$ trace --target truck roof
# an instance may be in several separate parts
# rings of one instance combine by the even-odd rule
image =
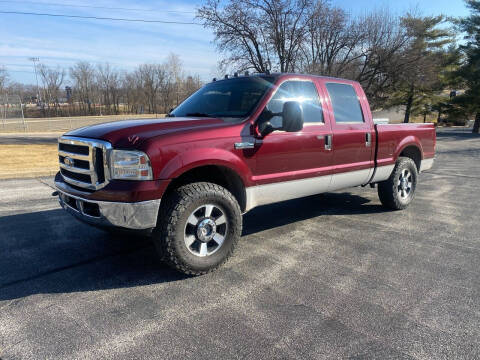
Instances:
[[[346,79],[327,76],[309,74],[299,73],[275,72],[277,73],[253,73],[251,74],[247,72],[244,74],[235,73],[234,75],[225,75],[225,77],[221,79],[213,78],[212,82],[219,81],[226,81],[234,79],[252,77],[270,78],[275,80],[279,77],[284,76],[290,76],[294,77],[295,76],[315,78],[330,79],[330,80],[343,81],[355,82],[357,81]]]

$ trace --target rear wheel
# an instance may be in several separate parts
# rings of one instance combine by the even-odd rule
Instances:
[[[242,224],[241,210],[234,196],[227,189],[212,183],[200,182],[186,185],[174,190],[166,199],[161,209],[157,228],[153,234],[154,243],[161,256],[169,265],[186,274],[197,275],[204,274],[217,268],[230,257],[241,234]]]
[[[413,200],[415,193],[418,175],[416,164],[412,159],[404,157],[400,157],[397,162],[393,171],[389,179],[378,184],[378,194],[381,202],[385,207],[396,210],[405,209]]]

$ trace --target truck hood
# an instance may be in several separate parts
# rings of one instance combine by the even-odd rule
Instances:
[[[137,147],[146,140],[165,134],[202,128],[214,127],[225,124],[223,120],[216,118],[162,118],[158,119],[146,119],[118,121],[107,123],[89,126],[73,130],[65,134],[69,136],[81,137],[97,139],[108,141],[115,147],[123,147],[128,148]]]

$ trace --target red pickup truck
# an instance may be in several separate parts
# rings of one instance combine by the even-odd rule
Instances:
[[[247,74],[211,82],[200,89],[168,114],[166,118],[112,122],[74,130],[59,138],[59,154],[60,170],[55,179],[61,206],[81,220],[97,226],[150,231],[155,245],[163,259],[180,271],[189,274],[203,274],[221,265],[232,253],[242,231],[242,214],[257,206],[360,185],[377,185],[380,201],[387,208],[398,210],[406,208],[413,200],[419,173],[432,167],[435,152],[436,136],[433,124],[375,124],[364,92],[357,82],[333,78],[294,74]]]

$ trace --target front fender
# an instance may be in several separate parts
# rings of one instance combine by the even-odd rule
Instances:
[[[245,186],[252,186],[252,174],[250,169],[243,159],[231,152],[226,150],[215,148],[198,148],[178,154],[167,162],[163,167],[158,175],[158,178],[163,179],[170,179],[175,178],[192,169],[204,166],[222,166],[230,169],[239,175]]]

